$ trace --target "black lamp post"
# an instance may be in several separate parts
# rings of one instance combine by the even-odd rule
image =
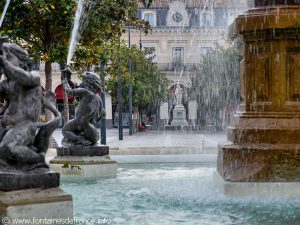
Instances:
[[[121,61],[120,57],[121,57],[119,53],[118,54],[119,59],[118,72],[118,117],[119,127],[118,125],[119,131],[119,140],[123,140],[123,117],[122,113],[123,109],[122,104],[123,104],[122,93],[122,85],[123,77],[121,73],[121,69],[120,67]],[[120,46],[120,37],[119,39],[119,48]],[[119,50],[120,52],[120,49]]]
[[[101,78],[103,87],[103,90],[101,92],[101,98],[104,110],[105,108],[105,82],[104,71],[105,69],[103,64],[101,62],[100,66],[101,76],[102,74]],[[101,119],[101,143],[102,145],[106,145],[106,119],[105,117]]]
[[[129,85],[129,116],[129,135],[131,135],[133,134],[133,130],[132,113],[133,109],[132,92],[132,84],[130,80]],[[131,29],[129,24],[128,27],[128,47],[131,48]],[[128,68],[130,74],[132,71],[132,61],[130,57],[128,63]]]

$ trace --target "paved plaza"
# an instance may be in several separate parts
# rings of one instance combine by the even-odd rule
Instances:
[[[217,157],[218,145],[226,142],[226,133],[209,133],[191,132],[169,131],[150,131],[134,133],[132,136],[129,136],[128,129],[124,129],[124,140],[120,141],[118,139],[118,129],[107,129],[107,144],[110,148],[110,156],[119,163],[149,163],[172,162],[215,162]],[[60,145],[62,139],[61,128],[55,131],[53,136],[57,143]],[[52,157],[56,155],[55,149],[49,151],[48,157]]]

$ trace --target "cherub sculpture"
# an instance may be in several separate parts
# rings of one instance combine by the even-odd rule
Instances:
[[[0,81],[0,98],[5,100],[6,104],[1,110],[0,123],[0,172],[11,171],[28,171],[36,169],[44,169],[48,170],[48,166],[45,162],[45,154],[48,148],[49,139],[53,131],[59,126],[60,115],[55,106],[55,95],[50,92],[43,95],[40,82],[40,77],[38,73],[31,70],[31,61],[26,50],[15,44],[4,43],[2,46],[2,53],[0,56],[0,67],[6,78]],[[41,113],[42,106],[51,110],[55,114],[55,119],[47,123],[38,130],[37,125],[38,120]]]
[[[99,139],[99,134],[97,130],[94,126],[98,120],[105,116],[105,112],[103,106],[100,96],[101,90],[101,81],[97,74],[90,72],[85,72],[82,77],[83,79],[81,83],[78,88],[72,88],[70,87],[66,78],[72,73],[67,69],[62,72],[62,83],[64,88],[69,96],[73,96],[79,98],[79,102],[75,114],[75,118],[71,120],[63,127],[62,132],[64,137],[62,141],[62,145],[67,147],[76,146],[91,146],[96,144]]]

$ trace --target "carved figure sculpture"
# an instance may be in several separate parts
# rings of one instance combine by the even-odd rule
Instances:
[[[178,105],[182,104],[183,90],[178,83],[176,86],[175,94],[176,100],[176,105]]]
[[[5,105],[1,108],[0,123],[0,171],[4,172],[9,171],[27,171],[44,168],[48,170],[48,166],[45,162],[45,154],[48,148],[49,138],[53,132],[59,125],[60,115],[55,106],[55,95],[50,92],[43,95],[40,82],[40,77],[38,73],[31,70],[31,61],[26,50],[15,44],[4,43],[2,46],[2,53],[0,56],[0,67],[6,78],[0,81],[0,99],[5,99]],[[42,106],[51,110],[55,114],[55,119],[47,123],[38,130],[37,125],[38,119],[41,113]]]
[[[90,72],[85,72],[82,77],[83,79],[81,83],[78,88],[71,88],[68,82],[67,77],[72,73],[67,69],[62,72],[62,84],[66,91],[69,96],[73,96],[79,98],[79,103],[75,113],[75,118],[69,121],[63,128],[62,132],[64,137],[62,141],[62,145],[67,147],[76,146],[91,146],[96,144],[99,139],[99,134],[94,126],[98,120],[105,116],[105,112],[103,106],[100,96],[101,88],[101,81],[97,74]]]

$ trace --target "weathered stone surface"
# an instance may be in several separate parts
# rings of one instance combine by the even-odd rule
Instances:
[[[300,145],[282,144],[241,144],[235,145],[227,145],[219,147],[217,170],[225,181],[236,182],[291,182],[300,181]]]
[[[39,189],[18,190],[20,191],[0,192],[0,219],[7,217],[7,222],[11,222],[6,224],[14,224],[11,219],[29,219],[32,221],[24,224],[46,224],[46,222],[39,222],[39,219],[72,219],[73,217],[73,210],[72,195],[65,193],[61,188],[51,188],[45,189],[37,188]]]
[[[62,145],[66,147],[81,146],[92,146],[96,145],[99,138],[99,134],[97,130],[94,126],[98,120],[105,116],[105,112],[104,110],[102,101],[99,95],[101,91],[101,80],[97,74],[90,72],[85,72],[82,76],[82,83],[78,87],[74,88],[70,87],[68,79],[71,75],[71,71],[67,69],[62,72],[62,84],[68,95],[69,96],[77,97],[79,100],[78,106],[75,113],[75,118],[66,123],[62,129],[62,133],[64,137],[62,141]]]
[[[263,8],[253,9],[242,15],[238,16],[231,26],[229,28],[229,35],[233,38],[240,34],[246,35],[242,37],[252,41],[262,40],[283,39],[295,39],[299,37],[299,26],[300,10],[298,6],[294,5],[295,6],[283,6],[279,8],[275,7],[271,8]],[[293,17],[290,16],[293,15]]]
[[[181,104],[179,104],[175,106],[173,112],[173,119],[171,123],[172,126],[187,126],[188,124],[187,120],[186,119],[186,111],[185,107]]]
[[[241,96],[240,111],[235,115],[228,130],[228,137],[230,144],[219,147],[217,170],[223,179],[230,182],[300,182],[300,102],[300,79],[299,75],[300,57],[300,32],[299,28],[300,14],[300,1],[255,1],[256,6],[274,5],[270,7],[264,7],[252,9],[237,18],[230,28],[231,38],[240,35],[243,41],[240,47],[240,62]]]
[[[109,153],[109,146],[74,146],[70,147],[61,147],[57,148],[57,156],[101,156],[108,155]]]
[[[282,144],[300,144],[300,129],[296,130],[288,129],[283,129],[279,128],[273,129],[243,129],[235,127],[229,127],[227,137],[228,135],[228,140],[234,143],[239,143],[243,144],[250,143],[261,143],[268,144],[266,143],[273,144],[279,143]]]
[[[13,173],[13,172],[6,173],[4,172],[0,172],[0,191],[11,191],[28,189],[37,188],[50,188],[59,187],[59,183],[60,183],[59,179],[60,177],[59,173],[57,173],[49,171],[45,171],[39,172],[40,171],[35,171],[33,172],[23,172],[25,173],[17,172]]]
[[[117,162],[113,160],[108,156],[64,156],[58,157],[50,161],[50,166],[54,171],[58,172],[63,176],[71,176],[94,177],[115,177],[117,174]]]
[[[35,170],[37,174],[42,168],[47,171],[48,167],[45,162],[45,155],[48,149],[49,139],[53,132],[58,127],[61,116],[59,112],[56,108],[55,98],[55,94],[51,92],[42,93],[40,77],[36,71],[32,71],[32,61],[29,56],[27,51],[16,44],[2,42],[6,40],[2,38],[0,42],[1,53],[0,58],[0,76],[4,75],[6,79],[1,79],[0,84],[0,99],[5,102],[0,107],[0,172],[11,172],[13,177],[16,170],[20,173]],[[42,108],[48,109],[55,115],[54,119],[48,122],[37,129],[37,124]]]
[[[215,172],[214,175],[214,180],[215,184],[218,189],[218,191],[229,197],[233,198],[250,197],[260,199],[272,199],[280,197],[280,199],[298,199],[300,196],[300,182],[294,181],[296,182],[233,182],[225,181],[219,174]]]
[[[261,6],[265,6],[282,5],[300,5],[300,1],[298,0],[255,0],[255,6],[257,7]]]

